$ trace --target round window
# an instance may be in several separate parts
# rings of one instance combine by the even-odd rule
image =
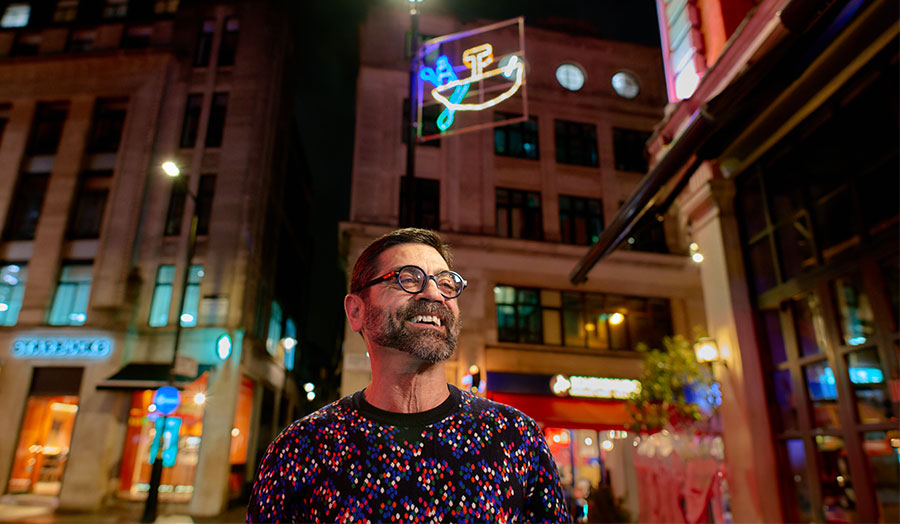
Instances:
[[[639,84],[635,76],[628,72],[620,71],[613,75],[611,82],[612,85],[617,94],[628,99],[633,99],[639,94],[640,88]]]
[[[581,68],[573,64],[567,63],[559,66],[556,71],[556,77],[560,85],[571,91],[577,91],[583,87],[585,79],[584,73]]]

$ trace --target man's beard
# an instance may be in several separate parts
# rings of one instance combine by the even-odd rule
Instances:
[[[410,354],[422,360],[432,363],[440,362],[449,359],[455,349],[460,328],[460,322],[453,315],[448,307],[438,302],[423,300],[415,300],[397,309],[393,314],[384,309],[368,306],[365,319],[365,328],[372,341],[380,346],[393,348]],[[444,333],[428,328],[410,329],[406,323],[418,315],[433,315],[440,318]]]

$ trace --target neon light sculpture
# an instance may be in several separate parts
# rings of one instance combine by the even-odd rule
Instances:
[[[480,111],[496,105],[513,96],[523,84],[525,65],[516,55],[509,56],[507,62],[493,70],[485,71],[486,67],[494,61],[492,45],[487,43],[464,50],[462,55],[463,63],[472,72],[468,78],[459,79],[445,54],[437,59],[435,68],[423,67],[420,72],[420,77],[424,80],[430,82],[435,86],[431,91],[431,96],[445,106],[437,121],[438,128],[444,131],[452,125],[454,111]],[[514,78],[512,86],[492,99],[479,103],[462,103],[472,83],[481,81],[497,75],[502,75],[509,80]],[[449,99],[444,93],[453,89]]]

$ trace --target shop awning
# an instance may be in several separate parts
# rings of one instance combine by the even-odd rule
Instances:
[[[132,363],[126,365],[114,374],[97,384],[96,389],[109,390],[136,390],[153,389],[168,385],[168,372],[169,368],[168,364],[145,363]],[[184,388],[214,366],[200,364],[196,376],[188,376],[176,375],[174,386],[180,389]]]
[[[494,392],[488,392],[487,397],[493,400],[516,408],[534,419],[540,424],[546,427],[557,427],[573,429],[591,429],[597,431],[615,429],[624,430],[631,419],[626,410],[624,401],[616,400],[601,400],[567,397],[554,397],[543,395],[534,395]]]

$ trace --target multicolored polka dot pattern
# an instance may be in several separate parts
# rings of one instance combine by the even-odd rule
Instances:
[[[247,522],[570,522],[555,465],[540,429],[533,420],[513,408],[450,387],[450,398],[436,408],[423,413],[401,414],[379,410],[366,402],[362,391],[344,398],[296,422],[284,430],[270,446],[261,463],[248,508]]]

